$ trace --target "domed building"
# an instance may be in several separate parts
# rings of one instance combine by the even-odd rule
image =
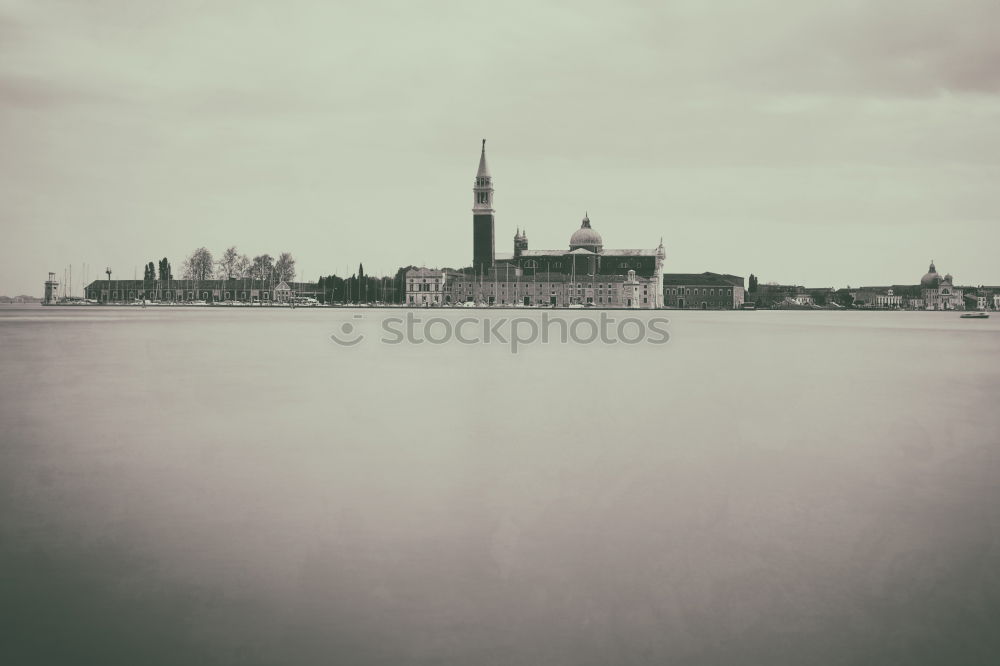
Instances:
[[[927,273],[921,278],[920,285],[924,306],[928,310],[964,310],[964,305],[963,291],[954,287],[952,275],[947,273],[943,278],[937,273],[935,265],[932,259]]]
[[[432,301],[423,294],[407,292],[406,303],[416,305],[438,303],[443,305],[463,303],[508,306],[558,306],[628,308],[659,308],[663,305],[662,272],[665,255],[662,238],[658,247],[646,249],[605,249],[601,234],[591,226],[589,215],[585,215],[579,227],[570,236],[568,249],[531,250],[525,230],[519,226],[513,238],[513,254],[495,252],[494,233],[495,229],[494,184],[486,158],[484,139],[473,190],[473,260],[470,268],[448,273],[441,284],[441,298]],[[414,273],[412,283],[420,287],[424,278]]]
[[[527,300],[531,303],[540,302],[555,305],[583,304],[600,307],[653,308],[663,307],[662,290],[658,288],[661,282],[665,251],[661,240],[658,247],[649,249],[605,249],[602,236],[592,225],[589,214],[585,213],[580,225],[570,236],[568,250],[529,250],[526,234],[519,229],[514,238],[514,255],[497,256],[494,270],[532,284],[542,283],[550,285],[545,300]]]
[[[586,212],[580,228],[574,232],[570,238],[569,245],[570,252],[579,249],[584,249],[599,254],[603,248],[603,241],[601,235],[591,227],[589,216]]]
[[[932,259],[927,273],[921,278],[921,287],[925,289],[934,289],[938,287],[942,280],[941,276],[937,273],[935,265]]]

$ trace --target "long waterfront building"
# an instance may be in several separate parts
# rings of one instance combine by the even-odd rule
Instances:
[[[262,280],[235,278],[231,279],[189,280],[95,280],[85,287],[85,298],[102,303],[128,303],[140,300],[180,303],[199,301],[207,302],[282,303],[297,298],[318,298],[321,294],[317,283]]]
[[[670,273],[663,275],[663,298],[665,307],[683,309],[738,309],[742,307],[745,297],[744,278],[732,275],[705,272],[700,274]]]

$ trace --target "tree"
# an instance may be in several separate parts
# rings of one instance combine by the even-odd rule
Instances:
[[[159,280],[162,282],[168,281],[173,279],[170,264],[166,256],[160,260],[159,265]]]
[[[242,253],[236,261],[235,265],[236,277],[243,278],[250,277],[250,269],[252,265],[250,258],[246,255]]]
[[[202,247],[193,252],[184,262],[184,278],[187,279],[201,281],[210,279],[213,273],[214,263],[213,257],[210,251]]]
[[[155,281],[156,277],[155,270],[153,262],[150,262],[144,266],[144,282],[149,283]]]
[[[229,279],[237,277],[236,270],[236,266],[240,256],[235,246],[231,246],[225,250],[222,256],[217,263],[217,274],[220,279]]]
[[[757,291],[758,283],[758,279],[755,275],[751,273],[748,280],[748,293],[753,294]]]
[[[837,290],[835,297],[835,301],[839,304],[845,307],[852,307],[854,304],[854,297],[850,290],[849,286],[847,289],[843,289]]]
[[[268,254],[254,256],[250,268],[250,277],[254,279],[261,280],[270,279],[274,266],[274,259]]]
[[[412,265],[398,268],[392,285],[392,302],[401,303],[405,301],[406,295],[405,285],[406,281],[405,276],[408,270],[416,267]]]
[[[277,280],[291,281],[294,280],[296,274],[295,269],[295,261],[291,254],[287,252],[282,252],[274,266]]]
[[[342,278],[334,275],[319,278],[318,284],[321,295],[320,301],[325,303],[340,302],[345,302],[346,281]]]

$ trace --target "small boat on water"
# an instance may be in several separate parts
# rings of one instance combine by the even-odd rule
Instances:
[[[989,314],[980,310],[979,312],[967,313],[960,314],[960,318],[973,319],[984,319],[989,318]]]

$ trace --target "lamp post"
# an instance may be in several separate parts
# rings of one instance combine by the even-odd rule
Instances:
[[[110,302],[112,292],[111,289],[111,280],[112,270],[107,266],[105,271],[108,277],[108,288],[107,297],[108,297],[106,302]]]

